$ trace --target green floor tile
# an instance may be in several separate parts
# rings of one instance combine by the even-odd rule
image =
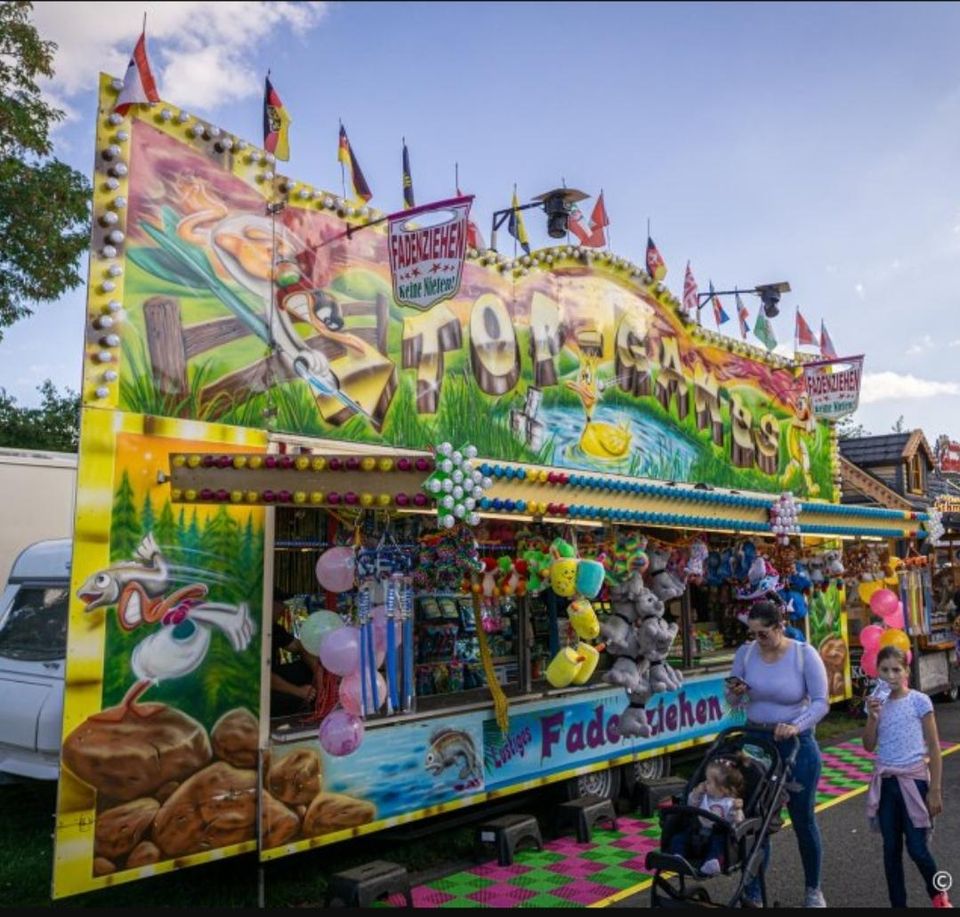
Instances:
[[[524,901],[520,906],[524,908],[559,908],[582,907],[580,904],[546,893],[541,893]]]
[[[566,858],[564,854],[556,853],[547,850],[541,851],[528,851],[530,850],[517,853],[514,858],[514,863],[525,866],[548,865],[560,861]]]
[[[429,887],[435,890],[456,895],[465,894],[485,888],[495,884],[495,880],[469,873],[460,872],[448,877],[439,879],[429,883]]]
[[[486,906],[482,903],[465,897],[456,897],[438,906],[441,908],[483,908]]]
[[[532,870],[531,872],[513,877],[508,880],[508,884],[540,891],[544,891],[570,884],[571,880],[569,876],[545,870]]]

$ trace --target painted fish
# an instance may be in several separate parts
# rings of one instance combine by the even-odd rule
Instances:
[[[426,771],[436,778],[447,768],[460,765],[460,770],[457,776],[459,780],[466,781],[473,776],[473,780],[468,785],[479,782],[482,773],[472,738],[462,730],[444,728],[433,733],[424,764]]]
[[[121,562],[94,574],[85,581],[76,594],[85,603],[87,612],[118,603],[124,589],[133,583],[139,584],[145,594],[152,598],[162,595],[170,585],[170,574],[166,561],[157,546],[152,534],[148,534],[139,545],[135,554],[136,560]]]

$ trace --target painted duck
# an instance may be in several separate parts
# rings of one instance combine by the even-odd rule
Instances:
[[[214,627],[222,632],[237,653],[246,649],[252,638],[254,627],[247,604],[232,605],[205,601],[209,589],[202,583],[191,584],[167,594],[171,579],[169,568],[151,533],[145,536],[136,551],[134,561],[118,563],[89,577],[76,593],[88,612],[115,605],[118,624],[128,632],[149,624],[160,624],[160,628],[147,636],[136,645],[131,655],[130,666],[137,680],[118,706],[97,715],[100,720],[121,720],[128,711],[146,717],[157,711],[156,705],[137,705],[135,700],[152,685],[189,674],[199,667],[206,655]]]
[[[615,426],[611,424],[592,420],[593,411],[599,400],[599,384],[596,374],[596,359],[585,355],[581,359],[579,375],[577,381],[567,380],[565,385],[577,394],[583,404],[586,415],[586,422],[580,436],[579,445],[583,452],[594,457],[607,460],[625,457],[629,450],[631,441],[631,433],[626,420]]]

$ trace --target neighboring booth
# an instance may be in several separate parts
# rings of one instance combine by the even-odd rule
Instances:
[[[854,678],[861,687],[868,678],[859,664],[862,654],[859,632],[876,621],[868,601],[873,590],[881,586],[898,594],[904,606],[905,627],[912,643],[914,684],[929,694],[955,692],[955,674],[951,666],[954,639],[950,629],[952,602],[943,585],[953,574],[940,568],[929,538],[931,526],[928,519],[915,539],[887,539],[885,544],[858,543],[847,547],[847,605],[851,622],[851,652],[854,657]],[[926,515],[932,507],[931,491],[935,491],[936,460],[921,429],[907,432],[839,440],[844,505],[874,505]]]
[[[750,600],[782,587],[799,633],[816,646],[828,667],[834,699],[851,696],[839,544],[913,538],[927,517],[911,509],[841,505],[835,432],[812,411],[802,366],[695,326],[664,286],[621,257],[562,244],[515,259],[465,248],[467,197],[391,217],[278,175],[268,155],[170,105],[135,106],[125,119],[113,114],[118,82],[101,78],[60,790],[56,828],[55,898],[250,851],[272,859],[557,781],[612,796],[621,779],[660,773],[669,752],[706,741],[740,718],[723,700],[723,685]],[[271,676],[293,662],[280,628],[300,640],[319,697],[299,714],[271,716]],[[814,588],[799,574],[820,568]]]

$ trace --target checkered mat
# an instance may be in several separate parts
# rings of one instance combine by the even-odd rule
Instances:
[[[620,816],[617,830],[594,828],[590,844],[579,844],[573,837],[567,836],[546,842],[544,851],[525,849],[517,850],[512,866],[502,867],[494,860],[416,887],[412,891],[414,906],[420,908],[502,908],[527,907],[576,908],[639,891],[651,877],[645,870],[646,852],[659,848],[659,825],[657,819],[642,819]],[[870,777],[873,755],[863,749],[861,741],[857,739],[823,749],[823,767],[817,795],[818,809],[865,786]],[[404,900],[397,894],[378,906],[403,906]],[[944,750],[957,748],[956,743],[941,742]]]

